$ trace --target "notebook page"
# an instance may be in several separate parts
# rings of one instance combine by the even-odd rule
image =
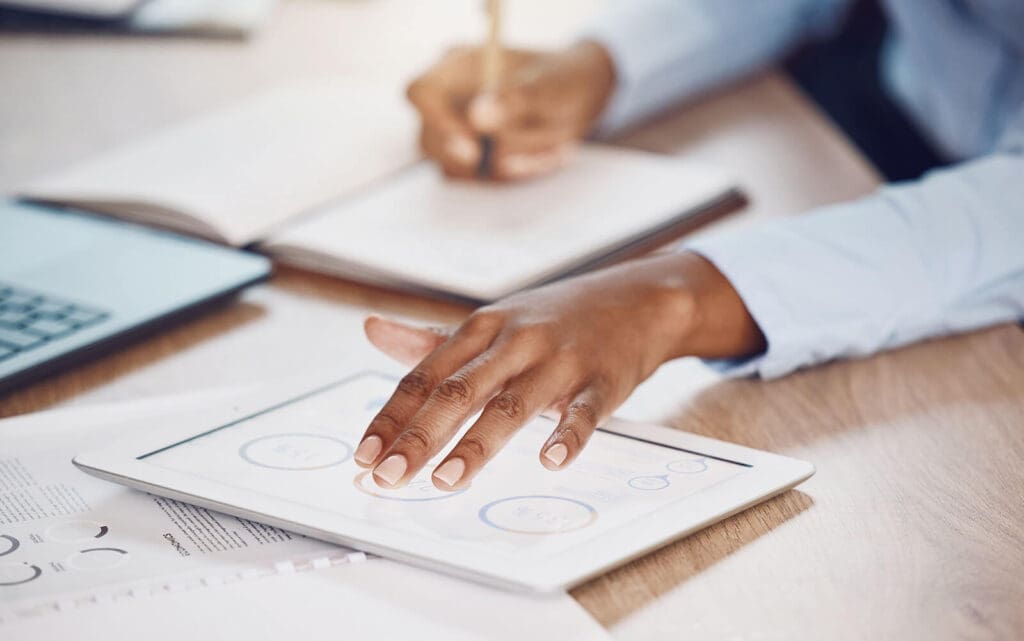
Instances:
[[[389,174],[416,160],[416,117],[397,89],[325,81],[294,85],[252,98],[232,107],[162,131],[150,137],[48,177],[20,191],[20,195],[41,200],[75,205],[94,211],[176,229],[233,245],[245,245],[262,237],[268,230],[311,208]]]
[[[531,285],[690,213],[730,193],[733,185],[726,175],[667,156],[588,144],[581,149],[573,163],[556,174],[531,181],[501,185],[446,180],[433,165],[424,162],[385,181],[372,190],[319,211],[271,238],[264,247],[272,254],[287,261],[368,280],[427,288],[480,300],[490,300]]]

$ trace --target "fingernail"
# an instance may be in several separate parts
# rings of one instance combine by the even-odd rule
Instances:
[[[445,144],[448,154],[462,163],[467,165],[471,165],[477,162],[478,150],[476,145],[466,137],[457,135],[449,137]]]
[[[405,473],[407,466],[406,458],[402,455],[395,454],[389,457],[376,467],[373,473],[376,479],[382,481],[389,486],[395,486]]]
[[[382,448],[382,439],[376,435],[371,435],[363,440],[359,445],[354,455],[356,461],[364,465],[370,465],[378,456]]]
[[[544,453],[544,458],[546,459],[556,466],[560,466],[566,460],[568,453],[567,447],[561,443],[557,443],[547,449]]]
[[[433,476],[439,479],[450,487],[455,485],[463,476],[465,469],[465,463],[462,458],[456,457],[447,461],[434,471]]]

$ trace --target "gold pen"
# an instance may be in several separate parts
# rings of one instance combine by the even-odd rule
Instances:
[[[487,40],[483,49],[481,88],[483,93],[493,93],[497,91],[500,85],[502,70],[501,17],[501,0],[485,0],[488,20],[488,29]],[[485,179],[493,175],[491,166],[495,142],[493,136],[484,133],[479,139],[481,152],[477,170],[477,176]]]

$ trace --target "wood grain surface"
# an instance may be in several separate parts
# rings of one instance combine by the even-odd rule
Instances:
[[[577,588],[573,595],[619,639],[1021,639],[1024,631],[1024,331],[1010,324],[963,336],[931,341],[867,359],[830,364],[774,381],[722,380],[691,358],[666,365],[623,407],[621,414],[806,459],[817,465],[817,475],[800,487]],[[288,78],[374,74],[399,84],[446,45],[478,33],[476,2],[378,2],[285,2],[263,32],[246,42],[0,33],[0,191],[167,124]],[[0,417],[61,405],[86,404],[262,380],[318,369],[359,367],[380,360],[360,337],[361,318],[370,310],[437,323],[457,322],[469,309],[288,269],[279,269],[271,283],[251,289],[229,305],[0,399]],[[658,119],[620,138],[621,143],[732,167],[751,202],[746,209],[698,233],[735,227],[864,194],[877,186],[878,176],[785,79],[769,72]],[[593,9],[595,2],[521,0],[510,13],[511,40],[539,46],[563,42]]]

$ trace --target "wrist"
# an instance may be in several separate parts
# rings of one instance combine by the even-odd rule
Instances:
[[[695,355],[704,358],[741,358],[755,355],[766,350],[766,339],[738,293],[726,277],[709,261],[697,253],[685,251],[665,255],[663,311],[666,317],[675,319],[678,329],[670,346],[669,359]]]
[[[616,86],[616,73],[614,63],[607,49],[597,41],[587,40],[576,43],[565,52],[570,62],[586,80],[584,84],[590,95],[589,103],[591,104],[590,123],[596,122],[604,108],[610,100]]]

